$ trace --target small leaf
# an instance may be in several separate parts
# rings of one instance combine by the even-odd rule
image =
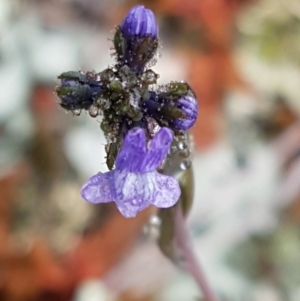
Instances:
[[[165,117],[169,119],[173,119],[184,118],[186,117],[184,113],[180,109],[173,106],[168,105],[164,105],[161,109],[161,114]]]
[[[118,144],[116,143],[110,143],[108,150],[106,162],[107,166],[110,169],[108,170],[112,170],[114,166],[115,162],[118,152]]]
[[[120,27],[118,26],[115,33],[113,41],[115,49],[119,59],[121,60],[124,54],[124,38],[121,31]]]
[[[73,71],[67,71],[69,72],[65,72],[58,76],[58,79],[65,80],[71,80],[78,81],[84,83],[88,83],[89,81],[86,75],[81,72]]]

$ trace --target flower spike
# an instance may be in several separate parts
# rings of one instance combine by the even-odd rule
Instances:
[[[59,99],[59,105],[67,111],[71,111],[75,116],[80,115],[82,110],[87,110],[91,118],[101,116],[100,127],[104,134],[107,141],[105,148],[106,154],[106,162],[109,172],[105,173],[99,173],[91,177],[82,187],[81,194],[86,201],[94,204],[105,203],[113,201],[121,213],[126,217],[134,217],[137,213],[151,205],[161,208],[167,208],[173,206],[179,198],[181,193],[177,180],[173,177],[160,174],[157,170],[168,173],[167,168],[174,165],[180,170],[185,170],[191,167],[190,153],[190,142],[186,131],[195,123],[198,113],[198,103],[194,93],[186,82],[172,82],[166,85],[159,85],[157,81],[159,77],[150,67],[154,62],[158,47],[158,26],[153,12],[142,5],[137,5],[131,9],[116,28],[113,40],[115,61],[114,65],[100,72],[91,72],[73,71],[65,72],[58,76],[59,82],[56,92]],[[167,165],[163,162],[168,155]]]

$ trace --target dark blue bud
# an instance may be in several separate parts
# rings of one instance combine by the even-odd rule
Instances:
[[[78,109],[88,109],[93,103],[95,98],[100,94],[103,89],[101,83],[95,80],[92,75],[88,75],[81,72],[66,72],[62,74],[58,77],[60,80],[60,85],[56,88],[56,92],[61,101],[60,104],[64,109],[72,111]]]
[[[122,33],[125,38],[134,37],[132,36],[139,37],[147,37],[158,38],[158,27],[153,12],[141,5],[139,5],[132,8],[126,16],[120,25]]]
[[[180,118],[174,119],[171,123],[174,129],[181,130],[185,131],[192,127],[195,123],[198,115],[198,103],[197,99],[192,96],[188,95],[179,99],[174,103],[177,108],[181,110],[184,114],[186,118]]]

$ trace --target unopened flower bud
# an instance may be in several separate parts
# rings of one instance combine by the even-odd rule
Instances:
[[[71,111],[79,109],[88,109],[92,105],[95,98],[102,90],[102,85],[90,76],[87,75],[81,72],[65,72],[58,77],[60,80],[60,85],[56,88],[56,92],[61,101],[60,104],[64,109]]]
[[[177,130],[180,130],[185,131],[192,127],[196,121],[198,114],[198,103],[197,99],[192,96],[188,95],[183,97],[182,97],[175,102],[175,106],[183,112],[185,116],[185,118],[180,118],[174,119],[171,123],[172,127]]]
[[[125,38],[129,38],[134,36],[142,38],[147,37],[158,38],[158,27],[153,12],[141,5],[139,5],[132,8],[128,13],[120,25],[122,33]]]
[[[155,55],[158,45],[158,27],[153,12],[141,5],[132,8],[121,23],[121,25],[117,28],[114,39],[114,43],[119,62],[128,65],[135,73],[140,75],[144,70],[145,66]]]
[[[197,100],[191,90],[187,92],[186,91],[186,95],[175,98],[175,92],[172,94],[168,94],[169,98],[165,98],[167,93],[156,94],[155,92],[151,92],[149,98],[143,102],[142,107],[146,116],[154,117],[158,121],[167,124],[174,130],[186,131],[193,126],[197,118],[198,114],[198,104]]]

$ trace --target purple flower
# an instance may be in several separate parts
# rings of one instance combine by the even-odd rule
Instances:
[[[132,8],[128,13],[120,25],[123,36],[127,38],[134,36],[143,37],[150,36],[157,39],[158,33],[158,27],[153,12],[141,5],[139,5]]]
[[[128,132],[123,147],[117,157],[114,170],[104,173],[99,173],[90,178],[84,185],[81,190],[81,194],[84,199],[91,203],[105,203],[114,201],[122,215],[127,218],[136,216],[136,214],[152,204],[160,208],[165,208],[173,206],[179,199],[181,192],[177,180],[172,177],[160,174],[156,170],[161,164],[168,152],[173,139],[173,132],[167,128],[161,128],[160,130],[150,142],[148,149],[146,147],[146,138],[144,130],[140,128],[136,128]]]
[[[176,101],[176,107],[180,109],[184,114],[186,118],[180,118],[174,119],[171,123],[174,129],[181,130],[185,131],[192,127],[196,121],[198,114],[198,103],[197,99],[192,96],[186,95],[188,96],[183,97]]]
[[[128,65],[137,75],[142,75],[146,65],[154,56],[158,47],[158,27],[153,12],[141,5],[132,8],[122,21],[120,26],[117,29],[114,38],[114,44],[119,63]]]

